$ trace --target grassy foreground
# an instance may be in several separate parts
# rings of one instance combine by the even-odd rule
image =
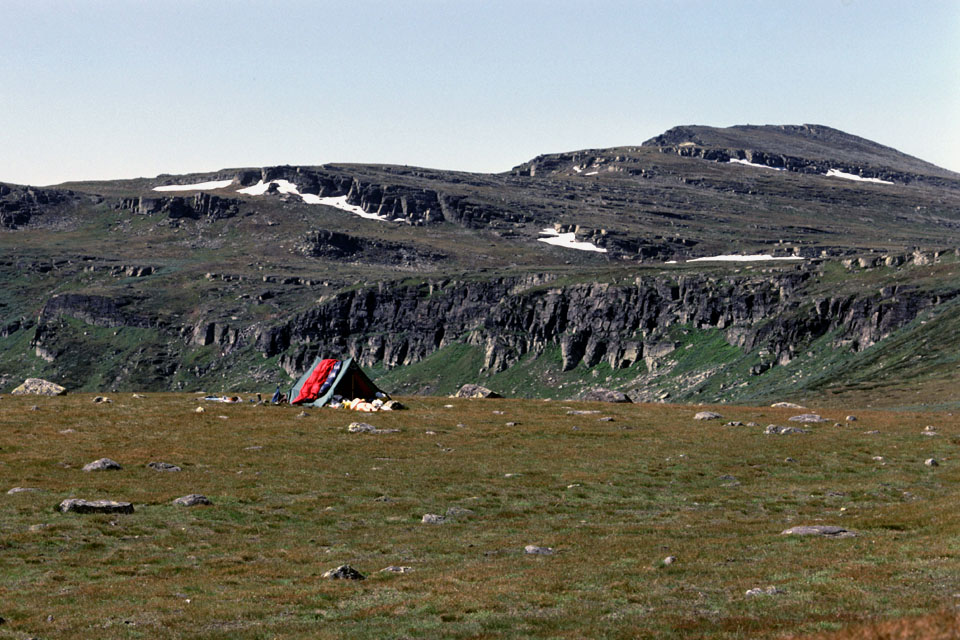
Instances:
[[[920,615],[952,606],[960,596],[959,417],[937,413],[857,412],[857,422],[844,421],[850,411],[824,410],[829,422],[809,426],[807,435],[763,435],[763,428],[802,411],[721,406],[721,421],[695,422],[697,407],[404,397],[410,411],[375,414],[289,408],[203,403],[191,394],[114,395],[112,404],[92,404],[92,394],[57,398],[0,397],[0,618],[0,638],[415,638],[634,638],[756,638],[827,632],[870,619]],[[131,515],[55,514],[53,507],[67,497],[131,501],[137,510]],[[857,531],[858,537],[839,539],[782,536],[781,530],[799,524],[833,524]],[[369,578],[361,582],[323,580],[322,572],[347,562]],[[444,514],[451,506],[473,511],[438,525],[420,523],[424,513]],[[188,492],[208,495],[214,506],[186,508],[170,502]],[[82,472],[81,466],[104,456],[120,462],[122,471]],[[358,419],[399,433],[350,434],[345,426]],[[144,466],[153,460],[178,464],[184,471],[164,474]],[[555,548],[554,555],[526,555],[530,544]],[[781,593],[749,597],[746,590],[771,586]],[[404,574],[379,572],[391,564],[414,569]],[[755,421],[761,426],[723,426],[726,420]],[[43,491],[6,494],[11,487],[33,487]],[[600,412],[569,416],[571,409]],[[931,424],[938,435],[921,434]]]

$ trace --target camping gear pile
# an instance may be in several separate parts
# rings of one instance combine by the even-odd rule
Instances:
[[[290,390],[288,396],[292,405],[343,408],[365,412],[391,409],[388,395],[377,387],[352,359],[341,360],[317,358]]]

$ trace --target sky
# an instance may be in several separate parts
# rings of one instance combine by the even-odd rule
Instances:
[[[387,163],[481,172],[501,172],[542,153],[638,144],[676,125],[823,124],[856,134],[960,173],[960,1],[820,0],[548,0],[254,0],[0,0],[0,182],[44,185],[73,180],[148,177],[237,167],[338,162]]]

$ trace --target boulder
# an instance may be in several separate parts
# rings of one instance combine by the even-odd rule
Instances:
[[[446,517],[442,515],[428,513],[423,515],[421,522],[427,524],[441,524],[446,521]]]
[[[781,408],[798,409],[802,409],[806,408],[796,403],[786,402],[778,402],[771,405],[772,408]]]
[[[718,419],[722,418],[722,415],[718,413],[710,411],[703,411],[695,414],[694,419],[697,420],[711,420]]]
[[[82,470],[86,472],[113,470],[122,470],[122,466],[114,460],[107,458],[102,458],[86,464]]]
[[[65,394],[67,391],[65,387],[39,378],[28,378],[11,392],[12,395],[35,395],[56,396]]]
[[[835,538],[841,538],[856,537],[856,533],[837,526],[825,525],[813,525],[811,526],[795,526],[782,531],[781,535],[816,536]]]
[[[91,501],[80,499],[68,499],[63,501],[55,507],[55,510],[64,513],[79,513],[83,514],[92,513],[109,514],[116,513],[127,514],[135,512],[132,504],[128,502],[118,502],[110,500],[97,500]]]
[[[586,401],[590,401],[616,403],[631,403],[630,398],[622,392],[618,391],[598,388],[588,391],[582,395],[581,400]]]
[[[322,577],[326,579],[364,580],[366,577],[349,565],[342,565],[327,571],[322,574]]]
[[[455,395],[455,397],[462,398],[500,398],[501,396],[495,392],[483,386],[475,384],[464,384]]]
[[[174,504],[188,507],[202,505],[212,505],[212,503],[206,496],[199,494],[189,494],[173,500]]]

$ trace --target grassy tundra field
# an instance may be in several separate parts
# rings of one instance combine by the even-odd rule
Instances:
[[[827,633],[868,621],[949,611],[960,598],[959,421],[950,413],[822,410],[827,422],[803,426],[809,433],[765,435],[767,424],[790,425],[798,410],[719,405],[722,420],[694,421],[700,407],[404,397],[408,411],[374,414],[299,408],[204,403],[193,394],[149,394],[144,398],[114,393],[111,404],[93,404],[91,394],[56,398],[3,396],[0,406],[0,638],[581,638],[758,638]],[[53,508],[66,498],[132,501],[136,513],[125,515],[60,514]],[[789,526],[838,525],[858,535],[840,539],[781,535]],[[347,563],[367,577],[364,581],[323,579],[323,572]],[[83,472],[82,466],[103,456],[118,461],[122,471]],[[190,492],[209,496],[213,506],[181,507],[171,501]],[[354,420],[398,433],[347,433]],[[155,461],[177,464],[181,472],[158,472],[145,465]],[[552,548],[550,555],[525,554],[527,544]],[[420,522],[427,513],[448,515],[441,525]],[[411,567],[407,573],[382,572],[388,566]],[[40,491],[6,493],[16,486]],[[724,426],[730,420],[758,426]]]

